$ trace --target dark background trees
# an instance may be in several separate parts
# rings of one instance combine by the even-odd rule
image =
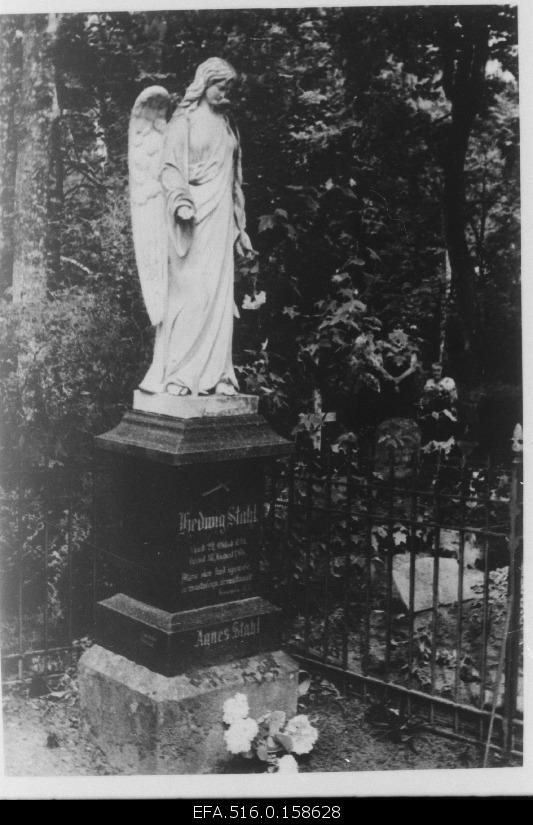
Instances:
[[[516,9],[499,6],[461,7],[430,6],[230,10],[1,17],[2,171],[0,256],[4,325],[2,381],[6,423],[42,450],[43,434],[53,432],[54,455],[68,455],[93,432],[119,416],[150,357],[151,333],[137,282],[130,238],[126,158],[127,125],[132,102],[143,87],[160,82],[179,98],[200,61],[213,54],[228,58],[242,74],[235,107],[244,149],[244,175],[250,233],[260,254],[257,264],[241,266],[236,298],[265,289],[268,302],[257,311],[243,310],[234,335],[242,388],[261,394],[266,411],[288,433],[302,414],[316,411],[317,404],[340,411],[344,427],[355,430],[362,423],[360,411],[378,388],[363,347],[354,342],[370,331],[378,341],[400,326],[427,364],[442,354],[461,385],[461,398],[482,409],[507,406],[504,437],[519,413],[520,357],[518,96]]]

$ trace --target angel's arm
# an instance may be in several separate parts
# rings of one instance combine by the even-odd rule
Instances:
[[[234,132],[237,140],[237,147],[235,159],[233,191],[234,215],[237,233],[236,240],[237,250],[240,254],[248,256],[256,254],[253,249],[252,244],[246,231],[245,203],[244,196],[242,189],[242,155],[238,131],[233,127]]]
[[[234,173],[233,196],[235,222],[239,233],[246,230],[245,206],[244,195],[242,189],[242,154],[240,144],[240,139],[238,134],[235,130],[238,143],[236,152]]]
[[[188,175],[188,121],[186,115],[180,115],[171,119],[167,129],[162,156],[162,167],[160,179],[166,197],[167,207],[171,215],[176,219],[188,220],[194,217],[195,211],[189,188]]]

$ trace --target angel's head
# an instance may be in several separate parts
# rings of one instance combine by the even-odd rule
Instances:
[[[212,107],[218,108],[228,104],[227,93],[229,88],[236,78],[237,74],[233,67],[223,59],[216,57],[211,57],[198,66],[193,82],[188,87],[182,100],[179,105],[180,108],[195,108],[205,96]]]

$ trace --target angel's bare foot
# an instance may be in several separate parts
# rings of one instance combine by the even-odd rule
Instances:
[[[167,393],[176,396],[184,396],[190,394],[190,390],[185,386],[177,384],[172,384],[172,383],[167,386]]]
[[[232,384],[227,381],[222,380],[218,382],[215,388],[215,394],[219,394],[223,395],[232,396],[238,394],[235,388]]]

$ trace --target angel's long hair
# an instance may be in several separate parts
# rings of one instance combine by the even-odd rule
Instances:
[[[235,70],[227,61],[217,57],[213,57],[208,59],[198,66],[195,75],[194,79],[187,89],[183,98],[178,106],[178,110],[188,109],[190,111],[197,107],[207,88],[212,84],[217,81],[234,79],[238,76]]]

